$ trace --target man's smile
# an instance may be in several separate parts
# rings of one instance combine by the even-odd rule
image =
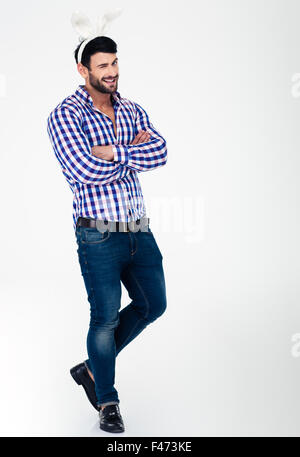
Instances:
[[[109,84],[113,84],[115,82],[117,78],[115,77],[116,78],[102,79]]]

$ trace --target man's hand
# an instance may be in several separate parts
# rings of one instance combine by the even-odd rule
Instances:
[[[112,145],[106,145],[104,146],[93,146],[91,149],[93,155],[101,159],[109,161],[113,161],[114,157],[114,154],[112,150]]]
[[[151,135],[150,136],[149,132],[141,130],[138,133],[134,139],[130,144],[137,144],[141,143],[146,142],[149,140]]]
[[[107,145],[103,146],[94,146],[91,148],[92,154],[93,155],[101,159],[109,161],[113,161],[114,159],[114,155],[112,149],[112,145]],[[146,142],[150,139],[150,133],[142,130],[138,132],[138,133],[130,144],[133,145],[141,143]]]

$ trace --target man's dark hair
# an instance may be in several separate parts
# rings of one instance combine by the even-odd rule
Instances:
[[[117,53],[117,44],[111,38],[104,36],[99,36],[88,42],[83,51],[82,56],[81,63],[90,70],[90,57],[94,54],[98,52],[111,53]],[[78,54],[79,48],[82,42],[77,46],[77,47],[74,53],[76,63],[78,63]]]

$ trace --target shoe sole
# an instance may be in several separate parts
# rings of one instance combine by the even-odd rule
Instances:
[[[115,430],[109,429],[111,428],[106,428],[106,427],[100,424],[100,429],[107,432],[114,433],[118,433],[123,432],[125,431],[125,427],[124,429]]]

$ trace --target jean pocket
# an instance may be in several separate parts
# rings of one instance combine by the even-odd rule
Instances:
[[[99,244],[104,242],[109,239],[111,235],[110,231],[101,232],[96,229],[98,228],[83,228],[81,234],[81,240],[83,244]]]

